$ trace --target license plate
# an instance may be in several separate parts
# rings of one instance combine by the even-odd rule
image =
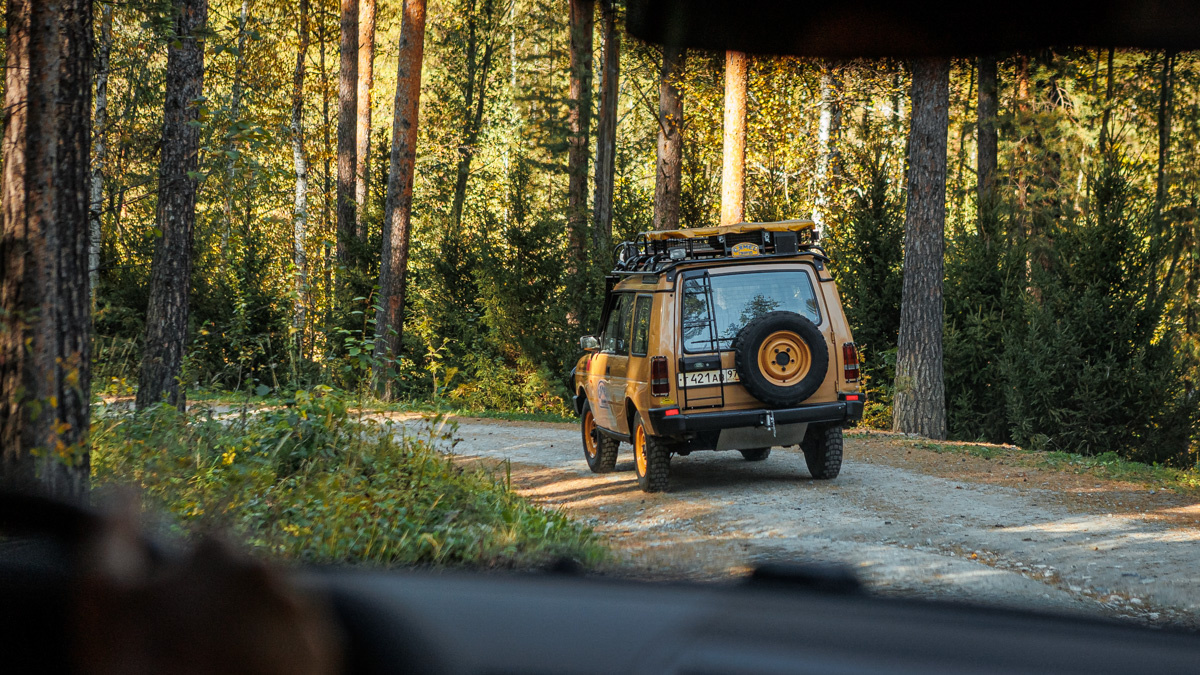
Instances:
[[[721,384],[723,377],[724,383],[737,383],[739,379],[736,369],[728,368],[729,369],[692,372],[688,373],[680,373],[677,377],[677,385],[680,387],[696,387],[711,386]]]

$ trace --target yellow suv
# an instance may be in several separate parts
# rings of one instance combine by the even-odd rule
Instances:
[[[633,444],[638,485],[649,493],[668,489],[671,457],[703,450],[738,450],[748,461],[766,460],[772,447],[800,445],[813,479],[832,479],[839,474],[842,457],[842,426],[861,418],[865,397],[859,390],[859,358],[836,288],[810,220],[647,232],[617,247],[615,270],[607,278],[600,334],[580,338],[585,353],[573,371],[576,410],[581,418],[584,455],[592,472],[613,471],[621,441]]]

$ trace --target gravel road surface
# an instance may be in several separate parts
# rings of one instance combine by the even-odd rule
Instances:
[[[1149,507],[1152,511],[1106,510],[1063,499],[1063,490],[1022,485],[1017,487],[951,478],[881,463],[879,449],[887,436],[850,434],[841,475],[834,481],[812,481],[797,448],[776,448],[765,462],[745,462],[738,453],[703,452],[672,460],[672,491],[648,496],[637,489],[629,446],[624,446],[615,474],[592,475],[582,457],[578,426],[561,424],[512,423],[471,418],[458,421],[451,452],[465,458],[510,462],[515,487],[538,503],[559,508],[594,527],[617,552],[606,572],[650,578],[720,580],[744,575],[756,564],[771,561],[833,562],[851,566],[874,592],[1127,617],[1149,623],[1200,626],[1200,505],[1171,493]],[[417,433],[426,422],[411,418],[401,421],[406,433]],[[933,461],[958,461],[952,456]]]

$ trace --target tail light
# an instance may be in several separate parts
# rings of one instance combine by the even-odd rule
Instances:
[[[844,343],[843,348],[844,378],[845,382],[857,382],[859,378],[859,357],[855,343]]]
[[[670,392],[668,374],[667,359],[663,356],[656,356],[651,359],[651,392],[653,396],[660,397],[668,396]]]

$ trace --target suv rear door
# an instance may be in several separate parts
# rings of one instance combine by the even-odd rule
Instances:
[[[612,309],[600,338],[600,350],[591,361],[588,374],[590,386],[594,393],[595,407],[594,414],[599,425],[610,430],[627,433],[624,410],[634,296],[629,293],[614,294]]]

